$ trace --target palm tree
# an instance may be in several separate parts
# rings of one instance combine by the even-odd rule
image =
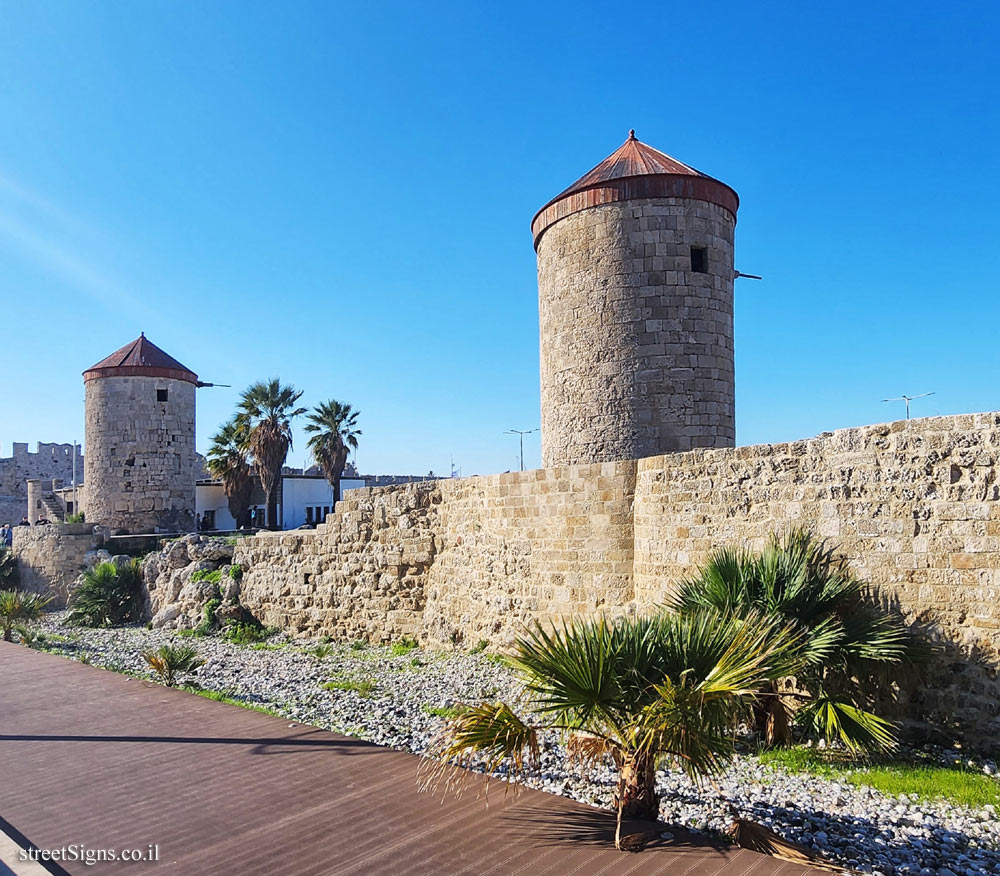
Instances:
[[[143,651],[141,655],[146,662],[162,679],[165,685],[174,687],[177,675],[183,673],[188,674],[193,673],[206,662],[192,646],[183,645],[179,646],[163,645],[159,649]]]
[[[866,585],[850,573],[845,562],[805,530],[794,530],[782,539],[775,535],[761,554],[726,547],[713,553],[694,579],[683,582],[671,602],[679,612],[712,610],[725,617],[744,617],[758,612],[778,622],[791,623],[802,633],[802,667],[795,674],[795,690],[779,692],[777,681],[769,685],[756,710],[757,729],[771,745],[792,743],[792,714],[785,700],[792,699],[801,703],[795,717],[829,741],[838,739],[853,750],[888,749],[896,743],[891,723],[862,707],[867,703],[866,687],[876,688],[881,670],[899,671],[902,664],[920,657],[920,652],[903,623],[878,605],[868,594]]]
[[[256,472],[267,497],[268,523],[270,529],[277,529],[277,489],[282,468],[292,445],[291,419],[304,413],[307,409],[293,407],[302,394],[291,385],[285,386],[276,378],[266,382],[254,383],[242,393],[235,422],[238,428],[245,436],[245,445],[253,459]]]
[[[774,678],[794,668],[799,637],[789,628],[761,618],[724,618],[712,611],[683,614],[665,613],[645,618],[579,620],[548,631],[539,625],[517,641],[511,663],[524,682],[531,721],[520,717],[508,703],[486,703],[468,709],[447,724],[440,746],[437,779],[482,757],[488,775],[509,759],[513,773],[523,769],[526,761],[538,763],[540,729],[556,729],[569,734],[569,753],[590,763],[610,757],[618,771],[616,845],[620,845],[621,820],[624,816],[657,820],[659,805],[654,776],[659,762],[674,759],[695,780],[718,772],[733,754],[733,730],[752,697]]]
[[[234,419],[223,425],[217,434],[212,437],[212,443],[208,451],[206,466],[211,474],[222,482],[226,494],[228,507],[238,529],[248,525],[250,517],[249,512],[254,486],[253,477],[248,458],[245,436]]]
[[[8,642],[12,641],[12,630],[18,623],[28,623],[38,619],[51,599],[34,594],[16,590],[2,590],[0,594],[0,628],[3,640]]]
[[[133,559],[122,566],[110,561],[100,563],[82,573],[82,580],[70,599],[70,611],[65,621],[68,625],[92,627],[112,627],[141,620],[145,606],[145,594],[140,559]]]
[[[356,449],[358,445],[357,437],[362,434],[360,430],[355,428],[360,411],[353,411],[350,405],[333,399],[317,406],[306,418],[310,421],[305,427],[305,431],[312,434],[308,441],[308,447],[333,488],[335,504],[341,500],[340,482],[346,463],[349,449]]]

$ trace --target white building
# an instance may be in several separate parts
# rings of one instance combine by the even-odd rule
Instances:
[[[327,514],[333,511],[333,488],[323,475],[283,474],[278,491],[278,514],[279,528],[287,530],[307,524],[323,523]],[[225,492],[221,482],[210,480],[199,480],[196,485],[196,513],[203,529],[208,530],[224,531],[236,529],[236,523],[229,511]],[[255,526],[264,527],[266,517],[266,498],[258,485],[254,494],[251,506]],[[364,479],[344,478],[341,482],[341,491],[364,487]]]

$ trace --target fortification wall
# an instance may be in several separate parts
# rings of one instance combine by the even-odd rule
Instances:
[[[997,476],[1000,457],[1000,414],[993,413],[906,421],[844,430],[793,443],[701,451],[639,460],[635,507],[635,598],[639,609],[662,603],[678,582],[693,571],[713,548],[731,543],[761,548],[771,532],[809,526],[848,559],[853,572],[870,582],[910,620],[931,625],[943,648],[929,669],[928,684],[902,705],[909,717],[959,729],[988,728],[994,739],[1000,731],[1000,487]]]
[[[910,716],[981,738],[1000,734],[1000,483],[1000,414],[976,414],[849,429],[790,444],[693,451],[625,462],[553,467],[536,471],[350,491],[325,524],[314,531],[262,535],[239,541],[234,560],[245,568],[242,602],[262,620],[295,632],[387,641],[406,635],[436,644],[486,642],[506,648],[527,622],[575,615],[648,609],[663,602],[681,579],[692,574],[713,547],[730,544],[760,548],[770,533],[804,525],[826,539],[909,620],[929,625],[943,646],[928,671],[928,684],[900,706]]]
[[[27,443],[14,442],[12,456],[0,459],[0,523],[16,523],[28,513],[27,478],[61,479],[67,485],[72,483],[73,473],[73,445],[38,442],[36,452],[29,452]],[[78,447],[76,464],[77,480],[83,482],[83,456]]]
[[[21,589],[51,597],[50,609],[65,607],[75,581],[84,567],[86,554],[100,545],[100,538],[92,524],[53,524],[50,526],[14,527],[13,551],[18,560],[18,575],[17,586]]]

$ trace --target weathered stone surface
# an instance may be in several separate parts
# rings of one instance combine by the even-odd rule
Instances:
[[[14,528],[13,552],[18,561],[18,586],[23,589],[51,597],[50,608],[64,608],[75,587],[80,573],[108,553],[96,550],[103,536],[92,524],[53,524],[52,525]]]
[[[651,198],[608,203],[568,215],[547,229],[538,244],[542,442],[543,466],[631,459],[700,447],[726,447],[734,444],[733,248],[735,219],[728,209],[691,198]],[[704,248],[705,272],[691,271],[692,247]]]
[[[262,621],[295,632],[387,641],[410,635],[435,644],[487,642],[503,648],[531,621],[607,612],[642,611],[662,604],[678,581],[691,574],[712,548],[726,543],[760,547],[771,532],[799,525],[811,528],[848,557],[855,572],[872,582],[908,619],[932,625],[946,646],[929,670],[929,682],[901,706],[912,720],[943,724],[974,741],[999,734],[997,664],[1000,659],[1000,414],[977,414],[848,429],[792,444],[692,451],[627,462],[560,466],[530,472],[351,491],[323,526],[312,532],[268,533],[240,541],[233,559],[245,569],[240,598]]]
[[[85,381],[85,425],[86,443],[84,504],[87,520],[128,532],[188,532],[195,528],[195,385],[187,381],[165,378],[133,376],[107,376]],[[158,401],[157,390],[167,391],[167,401]]]
[[[179,629],[197,627],[204,618],[204,606],[207,601],[224,595],[229,599],[232,594],[228,572],[234,549],[225,539],[193,534],[168,542],[159,551],[149,555],[143,560],[143,578],[148,596],[148,611],[154,628],[162,627]],[[192,579],[198,572],[213,572],[217,570],[221,572],[220,582]],[[234,592],[238,597],[238,586]]]

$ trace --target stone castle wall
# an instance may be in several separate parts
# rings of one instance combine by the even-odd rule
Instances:
[[[87,449],[85,472],[85,514],[88,521],[126,532],[189,532],[195,528],[195,385],[186,381],[153,377],[118,376],[94,378],[85,382],[85,422]],[[167,401],[158,401],[157,391],[167,391]]]
[[[13,552],[18,560],[16,585],[21,589],[51,597],[50,608],[56,609],[65,607],[73,586],[84,567],[86,555],[100,546],[101,537],[90,524],[54,524],[28,527],[18,526],[14,528]]]
[[[29,452],[27,443],[14,442],[12,456],[0,459],[0,525],[7,522],[16,523],[28,514],[27,482],[28,478],[61,479],[67,485],[73,482],[73,445],[38,442],[36,452]],[[78,446],[76,464],[77,480],[82,483],[84,470],[84,458]]]
[[[909,620],[931,625],[943,648],[930,670],[929,683],[906,706],[910,716],[939,725],[987,724],[994,734],[1000,731],[1000,487],[1000,413],[906,421],[844,430],[793,443],[707,451],[638,461],[635,509],[635,601],[639,608],[662,604],[677,582],[691,573],[713,548],[732,543],[761,548],[772,531],[784,532],[801,525],[808,526],[848,559],[851,570],[877,587]]]
[[[930,625],[943,645],[928,672],[928,684],[905,706],[911,716],[980,736],[1000,733],[1000,483],[1000,414],[977,414],[848,429],[791,444],[692,451],[627,462],[552,467],[536,471],[349,491],[327,523],[313,531],[265,534],[239,541],[233,561],[245,567],[241,601],[262,620],[295,632],[387,641],[409,635],[434,644],[486,642],[504,649],[531,620],[553,620],[572,615],[643,610],[662,604],[678,581],[691,574],[713,547],[731,543],[760,548],[771,531],[805,525],[824,537],[908,619]]]
[[[653,198],[606,204],[569,215],[545,230],[538,244],[542,442],[543,466],[628,459],[701,447],[725,447],[734,445],[733,246],[735,219],[728,210],[708,202],[683,198]],[[691,271],[691,247],[705,247],[707,260],[705,273]]]

